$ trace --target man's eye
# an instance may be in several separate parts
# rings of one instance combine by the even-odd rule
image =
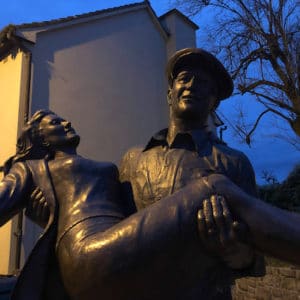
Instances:
[[[188,82],[189,80],[189,78],[187,77],[179,77],[178,79],[177,77],[177,82],[182,83]]]
[[[60,121],[58,120],[52,120],[51,123],[51,125],[59,125],[60,123]]]

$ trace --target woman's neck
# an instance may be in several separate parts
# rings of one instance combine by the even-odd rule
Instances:
[[[77,153],[76,149],[68,147],[69,148],[65,148],[57,149],[54,154],[54,159],[66,157],[72,155],[77,155]]]

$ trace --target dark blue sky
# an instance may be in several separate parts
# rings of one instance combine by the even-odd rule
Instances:
[[[300,152],[286,142],[271,137],[278,131],[276,126],[285,126],[282,122],[269,118],[262,122],[254,137],[254,142],[250,149],[247,145],[238,142],[230,128],[224,132],[224,139],[231,147],[236,148],[244,152],[249,158],[253,164],[258,182],[262,183],[261,175],[263,170],[271,171],[280,181],[284,179],[296,163],[300,163]],[[0,29],[11,23],[16,24],[27,23],[37,21],[42,21],[79,14],[142,1],[138,0],[134,1],[124,0],[52,0],[11,0],[4,3],[1,8],[0,15]],[[256,105],[254,100],[238,97],[229,99],[222,103],[220,110],[226,117],[229,121],[233,120],[236,113],[234,108],[242,103],[251,120],[260,109],[260,107]],[[158,16],[173,8],[171,0],[151,0],[151,5]],[[202,41],[202,37],[205,36],[205,26],[209,21],[209,16],[203,17],[193,20],[200,25],[197,42],[199,47],[201,47]]]

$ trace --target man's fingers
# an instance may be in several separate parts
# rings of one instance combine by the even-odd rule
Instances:
[[[48,214],[47,202],[46,201],[44,196],[42,192],[39,188],[35,188],[31,194],[31,200],[32,198],[30,212],[31,212],[31,216],[40,219],[44,219]]]
[[[233,222],[232,216],[227,204],[224,197],[222,196],[217,196],[219,197],[223,212],[224,219],[227,224],[230,225],[229,227],[230,229],[231,225]]]
[[[41,191],[37,188],[35,188],[31,194],[31,198],[34,199],[35,199],[36,195]]]
[[[198,230],[200,237],[203,240],[201,241],[205,241],[207,237],[207,230],[205,222],[205,218],[204,213],[202,209],[199,209],[197,215],[197,220]]]
[[[223,216],[226,224],[228,236],[228,242],[232,241],[231,242],[236,240],[236,237],[232,227],[233,221],[232,215],[229,209],[224,197],[222,197],[220,201],[223,209]]]
[[[211,198],[211,200],[213,211],[214,220],[220,235],[220,241],[222,245],[225,245],[226,244],[228,239],[227,232],[227,227],[226,223],[224,219],[223,212],[223,208],[221,203],[221,199],[225,200],[224,199],[222,196],[216,195],[212,195]]]
[[[248,226],[244,223],[242,222],[234,221],[232,225],[232,230],[234,233],[236,239],[241,241],[242,242],[248,242],[249,238],[249,234],[250,234]]]
[[[206,226],[208,234],[215,234],[217,230],[214,220],[213,211],[212,205],[210,201],[206,199],[203,203],[203,210]]]
[[[45,199],[42,192],[40,190],[36,192],[34,200],[36,202],[45,202]]]
[[[208,232],[206,220],[204,210],[200,209],[197,214],[197,220],[199,236],[202,242],[204,247],[212,254],[217,253],[217,255],[220,251],[220,244],[219,240],[218,235],[212,234],[212,232]]]
[[[37,188],[31,193],[31,197],[30,197],[32,201],[31,201],[33,209],[34,208],[36,208],[39,204],[41,202],[45,201],[42,191],[38,188]]]
[[[41,217],[43,222],[47,222],[50,215],[50,213],[49,208],[46,201],[45,201],[43,205]]]

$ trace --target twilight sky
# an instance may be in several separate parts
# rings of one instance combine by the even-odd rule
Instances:
[[[283,122],[274,119],[268,118],[261,123],[254,137],[254,142],[250,149],[246,144],[240,143],[229,126],[223,135],[225,141],[232,147],[241,150],[248,156],[254,167],[258,183],[263,183],[261,176],[263,169],[273,173],[280,181],[284,179],[291,170],[295,164],[300,163],[300,151],[296,151],[294,147],[283,141],[272,137],[277,131],[278,126],[284,126]],[[130,1],[128,0],[38,0],[11,0],[3,2],[0,12],[0,30],[8,24],[17,24],[48,20],[90,12],[107,8],[115,7],[132,3],[141,2],[141,0]],[[253,120],[260,107],[253,102],[255,101],[244,97],[235,97],[223,102],[218,110],[226,117],[225,121],[231,122],[234,118],[237,112],[232,108],[242,105],[247,113],[248,117]],[[175,6],[171,4],[172,0],[150,0],[152,7],[158,16],[163,14]],[[202,37],[205,36],[205,25],[209,23],[209,15],[205,13],[205,17],[201,16],[194,20],[199,26],[197,42],[199,47],[201,47],[202,41]]]

